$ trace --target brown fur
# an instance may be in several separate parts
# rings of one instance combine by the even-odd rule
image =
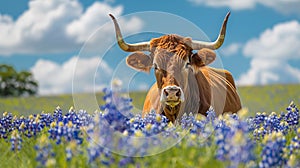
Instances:
[[[141,52],[135,52],[126,59],[128,66],[140,71],[149,72],[150,68],[154,65],[155,69],[156,82],[150,89],[144,102],[143,117],[153,109],[158,113],[163,113],[171,122],[175,122],[179,118],[186,112],[199,113],[205,115],[210,106],[212,106],[218,115],[227,112],[237,112],[241,107],[240,99],[239,98],[232,75],[226,70],[212,68],[207,65],[214,61],[216,56],[212,50],[204,48],[193,54],[190,47],[191,39],[175,35],[166,35],[159,38],[152,39],[150,42],[150,47],[151,51],[149,56]],[[172,108],[165,104],[160,102],[160,98],[163,87],[174,85],[180,87],[184,94],[185,101]],[[189,61],[190,66],[186,65]]]
[[[207,67],[203,67],[195,74],[197,81],[199,92],[200,102],[194,102],[199,104],[198,113],[205,115],[210,106],[211,106],[215,109],[217,116],[226,112],[230,112],[235,113],[241,109],[241,104],[232,76],[228,71],[224,70]],[[157,84],[155,83],[148,92],[144,103],[143,112],[144,117],[151,109],[155,109],[159,114],[164,109],[160,107],[161,105],[159,101],[160,94],[160,90],[157,88]],[[186,100],[185,103],[193,104],[188,102],[190,100]],[[188,98],[188,96],[185,92],[185,97]],[[224,96],[219,96],[218,93],[222,95]],[[191,93],[196,93],[195,91]],[[196,97],[195,96],[190,97]]]
[[[237,112],[241,107],[240,99],[239,98],[232,75],[228,71],[209,67],[205,65],[212,62],[215,58],[215,54],[210,50],[203,49],[199,50],[198,54],[192,54],[192,50],[189,46],[191,39],[178,36],[179,35],[167,35],[150,41],[151,53],[150,57],[153,58],[154,62],[159,67],[155,70],[156,74],[157,82],[152,86],[147,95],[144,103],[143,116],[145,116],[151,109],[155,109],[157,113],[164,113],[170,121],[174,122],[177,118],[182,116],[184,112],[191,112],[195,113],[197,112],[206,115],[206,112],[211,105],[216,111],[217,115],[222,114],[225,112]],[[169,85],[175,85],[179,86],[184,90],[184,94],[186,99],[185,102],[178,105],[173,108],[164,105],[159,101],[160,97],[161,89]],[[181,71],[184,64],[189,59],[192,66],[186,73]]]

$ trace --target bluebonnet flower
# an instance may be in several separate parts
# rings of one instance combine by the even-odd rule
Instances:
[[[14,151],[16,150],[20,150],[22,146],[22,139],[20,135],[17,130],[14,130],[11,135],[10,141],[11,143],[11,150]]]
[[[257,112],[254,119],[253,120],[254,125],[254,129],[256,129],[260,128],[262,124],[263,124],[267,117],[266,113],[264,111],[263,113]]]
[[[104,165],[109,166],[112,162],[113,164],[114,158],[113,160],[112,154],[108,149],[104,147],[99,143],[99,139],[100,137],[98,139],[95,135],[89,142],[88,148],[87,149],[89,161],[89,163],[94,163],[99,161]]]
[[[228,155],[230,149],[230,145],[226,142],[231,140],[231,138],[230,136],[233,136],[232,133],[229,135],[231,130],[230,131],[230,127],[227,125],[225,120],[221,119],[215,132],[215,142],[217,146],[216,158],[222,161],[224,161],[229,158],[226,158]]]
[[[51,144],[48,139],[47,135],[43,134],[38,140],[38,142],[35,148],[37,154],[36,159],[40,166],[44,167],[45,166],[55,166],[56,163],[54,158],[55,154]]]
[[[44,113],[44,110],[40,115],[39,120],[40,118],[40,120],[43,124],[44,126],[49,127],[50,127],[50,125],[54,120],[54,116],[53,118],[52,114],[48,113]]]
[[[160,133],[166,128],[168,124],[168,120],[167,119],[164,115],[158,114],[155,113],[155,111],[151,111],[143,118],[141,118],[139,117],[140,120],[139,121],[140,123],[138,129],[139,129],[147,136],[155,135],[156,134]]]
[[[66,152],[66,157],[67,161],[70,161],[74,156],[78,156],[78,155],[83,153],[81,149],[81,148],[80,144],[79,147],[77,143],[75,140],[71,140],[70,143],[69,141],[65,150]]]
[[[287,112],[285,116],[285,119],[286,121],[291,127],[296,126],[299,124],[299,118],[300,118],[299,114],[299,110],[294,103],[295,102],[291,102],[289,106],[288,106],[286,110],[287,110]]]
[[[58,106],[57,106],[53,113],[53,117],[55,121],[56,120],[58,122],[62,121],[63,120],[63,116],[61,108]]]
[[[0,138],[4,138],[4,139],[8,138],[8,134],[13,130],[12,121],[13,118],[12,113],[5,112],[4,111],[3,116],[0,121]]]
[[[126,129],[125,127],[125,123],[129,118],[133,117],[133,114],[129,112],[132,108],[131,103],[132,99],[122,97],[118,95],[118,93],[113,92],[113,91],[106,88],[103,91],[105,95],[104,96],[103,98],[106,103],[105,105],[100,106],[100,110],[104,111],[102,116],[108,123],[110,125],[116,130],[122,132]]]
[[[119,162],[119,167],[125,167],[129,165],[129,164],[133,164],[134,163],[134,159],[131,157],[123,157]]]
[[[77,112],[77,117],[76,122],[75,122],[78,127],[88,126],[90,122],[94,121],[93,120],[93,117],[95,117],[87,112],[88,111],[83,110],[79,110],[78,114]]]
[[[26,128],[24,134],[26,136],[30,138],[30,137],[35,136],[36,136],[36,134],[42,131],[44,127],[43,123],[40,121],[39,116],[40,115],[32,116],[34,115],[30,115],[26,121],[25,119],[26,123],[26,127],[23,128]]]
[[[126,128],[126,130],[129,136],[130,135],[134,135],[135,131],[138,130],[142,130],[145,126],[146,125],[143,118],[142,119],[141,115],[138,114],[125,122],[127,130]]]
[[[272,132],[276,132],[281,131],[280,128],[281,128],[280,125],[280,121],[276,113],[274,112],[272,112],[267,118],[266,116],[265,122],[264,120],[263,126],[266,132],[266,134],[271,134]]]
[[[268,116],[264,113],[257,113],[255,117],[256,118],[249,118],[248,121],[249,130],[253,131],[253,136],[258,140],[263,139],[263,137],[267,134],[271,134],[274,132],[280,132],[284,134],[287,134],[290,129],[294,128],[296,129],[299,124],[299,120],[300,116],[299,115],[299,111],[296,106],[292,101],[291,103],[287,109],[287,113],[282,112],[278,115],[274,112],[273,112]]]
[[[292,139],[289,145],[286,147],[285,152],[285,158],[289,158],[288,165],[293,165],[297,164],[300,165],[300,161],[296,161],[294,157],[298,155],[300,155],[300,128],[298,128],[296,134],[296,136],[292,138]],[[289,157],[291,156],[293,155],[293,157]]]
[[[102,163],[104,165],[109,166],[111,163],[113,159],[110,151],[105,148],[105,144],[108,143],[112,143],[112,136],[109,131],[110,127],[107,123],[103,123],[103,115],[105,115],[101,112],[97,112],[94,116],[94,120],[89,124],[86,131],[88,135],[87,138],[88,146],[87,151],[88,153],[89,163],[94,163],[98,161]]]
[[[61,117],[63,118],[62,122],[65,124],[69,123],[70,122],[77,128],[79,129],[80,127],[87,126],[93,119],[93,115],[92,115],[88,113],[84,110],[79,110],[77,113],[73,107],[70,107],[69,111],[63,116]]]
[[[75,140],[78,143],[76,144],[81,144],[83,140],[81,136],[82,132],[81,131],[79,127],[78,129],[75,125],[74,126],[70,120],[67,124],[65,124],[61,121],[57,123],[55,122],[53,122],[51,123],[49,131],[48,131],[50,134],[49,138],[57,141],[55,142],[58,144],[62,143],[61,142],[63,138],[64,139],[67,141]]]
[[[191,127],[190,132],[191,134],[195,134],[199,135],[204,132],[204,129],[207,123],[206,121],[203,121],[207,119],[203,117],[202,117],[200,113],[199,115],[197,115],[195,119],[194,118],[193,123]]]
[[[225,161],[229,161],[229,167],[238,167],[242,164],[246,165],[253,162],[256,158],[253,150],[255,146],[254,142],[250,138],[248,135],[249,130],[248,129],[246,121],[241,121],[237,115],[229,115],[227,114],[218,118],[215,133],[215,142],[217,146],[216,157],[218,160]]]
[[[251,163],[253,163],[256,158],[254,151],[253,151],[255,147],[255,143],[251,140],[246,133],[238,129],[238,132],[237,130],[232,138],[232,141],[229,153],[230,167],[240,167],[238,166],[242,164],[247,165],[251,165]]]
[[[287,134],[290,128],[289,124],[284,120],[281,120],[279,126],[279,130],[277,131],[281,131],[285,136]]]
[[[259,166],[260,168],[269,167],[273,167],[282,166],[286,163],[286,159],[283,157],[284,153],[284,149],[286,144],[286,140],[282,133],[281,132],[275,133],[277,132],[273,132],[273,133],[266,136],[265,135],[264,141],[262,144],[263,149],[262,150],[261,156],[262,160],[259,162]]]
[[[213,108],[211,106],[207,112],[206,111],[207,115],[206,120],[207,123],[211,123],[214,128],[215,126],[216,114]]]
[[[195,120],[195,119],[192,113],[191,112],[188,116],[187,113],[183,113],[185,114],[181,117],[180,124],[183,130],[184,129],[189,129],[193,124]]]

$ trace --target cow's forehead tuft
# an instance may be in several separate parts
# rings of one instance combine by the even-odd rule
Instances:
[[[186,45],[184,44],[188,43],[188,40],[192,40],[190,38],[186,38],[175,34],[168,34],[170,35],[165,35],[158,38],[156,38],[152,39],[150,43],[151,47],[158,47],[168,49],[173,47],[173,49],[177,45],[180,44]],[[175,45],[174,47],[171,45]]]
[[[174,59],[181,60],[187,60],[188,56],[191,55],[192,51],[192,50],[187,43],[190,38],[186,38],[175,34],[171,34],[169,35],[165,35],[158,38],[152,39],[150,44],[155,56],[162,57],[167,57],[172,56],[177,57]],[[161,58],[164,59],[166,58]]]

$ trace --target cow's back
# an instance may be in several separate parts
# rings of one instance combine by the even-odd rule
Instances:
[[[222,114],[225,112],[231,112],[235,113],[241,109],[241,104],[239,96],[237,92],[235,84],[232,76],[230,72],[226,70],[213,68],[206,66],[201,68],[197,75],[198,85],[207,85],[198,88],[205,88],[205,90],[199,90],[200,96],[200,104],[206,108],[199,109],[199,113],[205,114],[209,107],[208,104],[209,104],[213,107],[217,114],[217,115]]]

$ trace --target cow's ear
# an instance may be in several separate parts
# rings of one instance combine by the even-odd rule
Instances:
[[[136,70],[140,71],[149,72],[152,66],[152,61],[151,57],[147,55],[142,52],[135,52],[133,53],[127,57],[126,62],[128,66]]]
[[[191,60],[191,65],[195,65],[195,66],[199,67],[207,65],[211,63],[215,60],[216,56],[215,52],[213,50],[205,48],[201,49],[197,52],[198,53],[192,55]]]

